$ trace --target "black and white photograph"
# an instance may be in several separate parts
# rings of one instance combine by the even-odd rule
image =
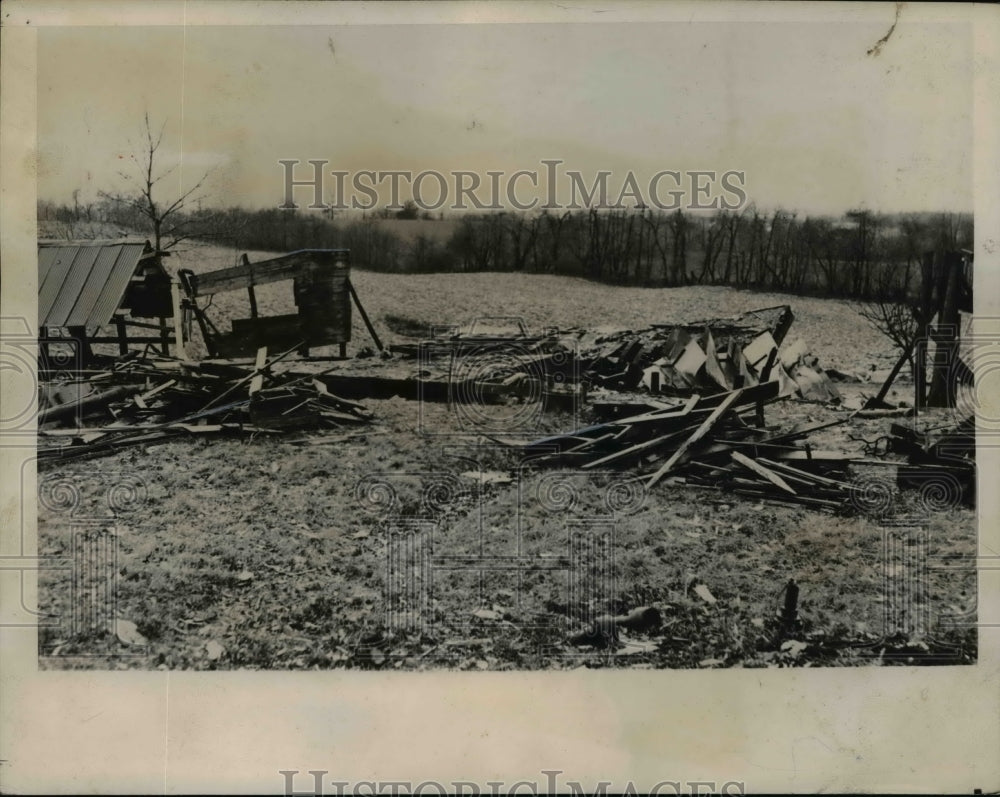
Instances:
[[[982,459],[998,427],[995,205],[995,98],[978,92],[997,77],[997,42],[983,36],[986,9],[960,4],[676,4],[529,8],[515,4],[263,3],[246,20],[228,3],[138,3],[117,23],[112,4],[84,3],[86,22],[56,4],[11,3],[2,31],[31,45],[4,60],[5,92],[21,62],[34,68],[31,101],[5,113],[5,158],[35,183],[18,186],[18,244],[3,253],[3,464],[17,504],[4,503],[4,634],[32,634],[30,666],[38,679],[144,677],[221,684],[232,678],[313,678],[513,690],[519,679],[634,678],[653,692],[767,686],[774,702],[829,700],[838,725],[862,692],[807,690],[805,683],[909,685],[892,700],[928,701],[928,684],[996,686],[996,618],[981,596],[997,587],[991,479]],[[997,769],[978,753],[999,740],[997,722],[961,713],[965,704],[995,714],[996,699],[963,695],[926,724],[971,758],[934,779],[864,761],[876,739],[815,738],[826,780],[810,780],[792,763],[641,774],[602,758],[608,788],[671,793],[839,790],[992,792],[1000,787]],[[459,778],[407,781],[393,793],[469,789],[600,790],[599,773],[556,757],[551,767],[481,769],[475,757]],[[316,756],[289,759],[251,789],[297,793],[383,793],[380,778],[356,779]],[[165,763],[148,788],[180,794],[205,783],[171,776]],[[736,696],[725,710],[746,730],[754,718]],[[567,718],[587,718],[584,693],[575,693]],[[935,747],[925,738],[903,749],[916,760]],[[24,153],[18,113],[32,120]],[[663,711],[660,723],[700,722]],[[34,790],[21,771],[14,793]]]

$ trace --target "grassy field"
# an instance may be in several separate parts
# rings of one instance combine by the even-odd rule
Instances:
[[[366,401],[377,421],[361,431],[316,434],[304,445],[289,437],[171,441],[90,461],[45,467],[40,473],[39,553],[68,557],[81,527],[117,534],[115,616],[125,622],[119,635],[73,632],[65,623],[40,629],[40,663],[44,668],[380,668],[757,667],[970,662],[976,658],[975,632],[952,628],[886,635],[886,612],[906,611],[901,627],[919,626],[918,611],[933,617],[961,614],[975,599],[974,572],[937,570],[916,581],[918,551],[946,560],[975,553],[976,527],[972,510],[922,505],[911,495],[893,495],[878,515],[834,516],[665,483],[644,494],[622,475],[520,469],[512,454],[484,441],[472,416],[461,407],[394,400]],[[731,315],[746,309],[788,302],[797,314],[791,335],[806,338],[823,365],[859,375],[891,365],[894,351],[847,304],[711,288],[651,289],[615,288],[567,278],[515,274],[389,275],[355,271],[353,279],[368,311],[387,340],[397,337],[382,322],[387,315],[426,324],[465,324],[482,317],[519,317],[532,331],[548,327],[639,327],[653,323]],[[664,626],[654,635],[637,633],[619,650],[572,646],[567,639],[604,611],[622,613],[643,604],[660,610]],[[862,452],[863,443],[887,432],[887,420],[855,420],[819,435],[817,445]],[[839,417],[847,411],[789,399],[766,409],[769,427]],[[435,568],[431,585],[424,557],[520,557],[520,571]],[[66,570],[42,574],[43,609],[67,617],[74,588]],[[204,271],[232,264],[239,253],[200,247],[171,258],[167,265]],[[789,578],[800,586],[800,626],[782,633],[775,618]],[[209,311],[221,328],[246,313],[245,295],[218,295]],[[567,430],[589,419],[549,412],[528,418],[536,435]],[[887,547],[885,519],[917,516],[924,531]],[[259,291],[262,313],[292,312],[290,284]],[[893,468],[876,465],[857,475],[877,487],[892,484]],[[357,318],[352,352],[368,342]]]
[[[736,290],[728,287],[692,286],[659,289],[609,286],[571,277],[512,273],[424,274],[416,275],[390,274],[354,269],[351,277],[365,307],[383,337],[393,341],[392,329],[383,322],[387,315],[403,316],[433,326],[465,325],[482,318],[518,318],[534,333],[550,327],[627,329],[644,327],[650,324],[697,320],[736,314],[753,309],[787,303],[793,307],[796,318],[791,335],[804,337],[825,367],[863,374],[891,367],[897,355],[890,343],[860,316],[851,302]],[[178,253],[166,261],[167,269],[189,268],[197,273],[236,265],[243,251],[199,246]],[[220,329],[227,329],[231,319],[249,316],[248,299],[242,291],[214,296],[209,312]],[[257,288],[258,302],[262,314],[294,313],[291,283],[277,283]],[[354,345],[370,345],[370,340],[360,318],[354,313]],[[250,261],[271,257],[269,253],[249,252]]]

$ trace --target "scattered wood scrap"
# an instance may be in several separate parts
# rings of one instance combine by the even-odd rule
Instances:
[[[745,421],[742,415],[756,415],[759,408],[780,398],[780,387],[777,379],[744,388],[703,397],[695,395],[682,404],[654,409],[520,445],[525,458],[535,465],[575,466],[584,470],[607,469],[633,469],[649,489],[666,480],[758,498],[779,501],[835,512],[861,507],[860,502],[851,500],[857,489],[846,473],[853,458],[845,452],[817,450],[801,440],[810,433],[849,420],[849,415],[832,422],[795,427],[777,434]]]
[[[925,501],[937,508],[943,508],[961,503],[975,507],[976,475],[976,444],[975,440],[976,422],[975,416],[970,415],[956,425],[921,430],[914,422],[895,422],[891,424],[888,445],[889,452],[905,455],[908,461],[897,469],[897,483],[899,487],[919,490]]]
[[[165,358],[129,355],[111,369],[91,377],[69,402],[42,407],[39,414],[39,456],[40,460],[77,458],[101,455],[129,446],[157,442],[176,436],[216,434],[273,433],[291,430],[338,428],[368,423],[373,416],[361,403],[342,398],[331,392],[323,374],[303,376],[273,373],[271,367],[294,349],[269,359],[266,348],[261,348],[252,367],[228,363],[196,363]],[[50,384],[41,393],[46,403],[61,392]]]

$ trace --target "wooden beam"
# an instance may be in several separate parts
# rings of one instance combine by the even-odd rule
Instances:
[[[212,407],[231,394],[240,387],[253,379],[258,373],[263,371],[286,357],[297,349],[300,344],[295,345],[259,368],[243,377],[233,384],[222,393],[211,399],[203,408],[193,415],[187,417],[185,420],[190,420],[205,414]],[[213,409],[213,413],[218,411],[218,409]]]
[[[173,314],[174,330],[174,339],[177,356],[183,360],[189,360],[185,346],[184,337],[183,320],[181,310],[180,283],[176,278],[171,280],[171,293]]]
[[[827,478],[820,475],[798,469],[784,463],[772,461],[765,458],[759,458],[759,461],[764,463],[768,466],[782,472],[787,476],[793,476],[803,481],[810,480],[815,483],[840,489],[847,489],[850,485],[840,481]]]
[[[336,262],[347,259],[343,253],[335,250],[303,250],[267,260],[244,264],[203,274],[197,274],[190,277],[191,286],[195,296],[201,296],[285,280],[293,279],[305,266],[316,265],[332,268]]]
[[[258,310],[255,292],[253,284],[252,284],[247,287],[251,316],[254,319],[258,317]],[[247,269],[251,279],[252,279],[252,269],[247,254],[242,255],[242,266]]]
[[[134,399],[137,405],[146,409],[145,401],[149,399],[166,389],[173,386],[178,382],[172,379],[140,395],[136,395]]]
[[[705,436],[719,421],[726,412],[733,406],[743,393],[742,388],[729,393],[719,406],[710,414],[694,432],[650,478],[647,483],[647,488],[651,488],[678,463],[691,447]]]
[[[266,362],[267,356],[267,347],[263,346],[258,349],[254,367],[255,373],[251,380],[248,394],[252,396],[256,393],[260,391],[263,385],[263,375],[262,370]]]
[[[169,346],[170,342],[169,328],[165,317],[160,317],[160,335],[161,353],[166,356],[170,356],[170,350]]]
[[[796,491],[783,479],[780,476],[769,469],[737,451],[733,451],[731,455],[732,459],[776,486],[780,489],[793,495],[797,495]]]
[[[124,319],[119,316],[115,318],[115,322],[117,330],[119,349],[119,355],[124,356],[128,354],[128,337]]]
[[[158,343],[162,346],[164,339],[162,335],[157,336],[129,336],[127,340],[131,343]],[[87,338],[88,342],[94,344],[109,344],[120,343],[121,338],[117,336],[100,336],[98,337],[91,337]],[[173,340],[168,331],[167,338],[168,343]]]
[[[635,445],[625,449],[615,452],[596,460],[581,465],[583,469],[589,469],[604,465],[645,452],[660,446],[672,438],[676,438],[683,434],[683,430],[669,433]]]
[[[384,347],[371,322],[365,310],[362,305],[351,280],[347,279],[347,284],[350,294],[361,316],[364,323],[376,346],[380,352],[384,352]],[[342,352],[343,356],[347,352]]]

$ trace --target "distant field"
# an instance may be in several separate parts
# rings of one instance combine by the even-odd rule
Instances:
[[[861,374],[890,367],[897,356],[891,344],[861,317],[850,302],[704,286],[669,288],[615,287],[572,277],[518,273],[390,274],[354,269],[351,276],[361,299],[381,335],[391,342],[395,336],[384,322],[385,316],[402,316],[427,325],[467,324],[484,317],[519,317],[532,332],[550,327],[569,328],[639,328],[650,324],[708,319],[784,303],[791,305],[796,317],[790,335],[803,337],[824,366]],[[236,264],[242,251],[199,246],[189,248],[166,261],[169,270],[185,267],[199,273]],[[258,301],[262,314],[295,312],[290,282],[259,287]],[[248,300],[243,292],[216,295],[208,312],[217,323],[249,315]],[[353,339],[358,346],[371,344],[359,316],[355,312]],[[268,253],[249,252],[250,261],[274,256]],[[440,222],[398,222],[433,225]]]

